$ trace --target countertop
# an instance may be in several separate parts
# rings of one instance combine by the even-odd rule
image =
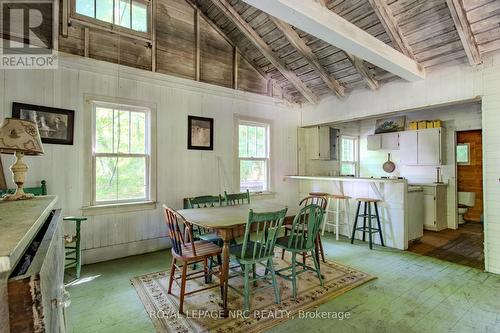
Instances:
[[[412,186],[448,186],[448,183],[410,183],[407,185]]]
[[[37,234],[41,226],[46,220],[57,200],[57,196],[39,196],[32,199],[17,201],[0,201],[0,274],[11,270],[23,254],[26,248]]]
[[[310,180],[338,181],[361,182],[389,183],[406,183],[408,179],[396,179],[382,178],[360,177],[338,176],[307,176],[289,175],[284,177],[287,179]]]

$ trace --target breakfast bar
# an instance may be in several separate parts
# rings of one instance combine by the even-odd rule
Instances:
[[[408,183],[406,179],[374,178],[365,178],[342,176],[305,176],[291,175],[284,178],[299,182],[299,192],[301,197],[307,196],[311,192],[323,192],[333,194],[345,195],[350,197],[347,214],[349,215],[350,225],[340,229],[340,234],[350,237],[352,230],[356,208],[356,198],[370,198],[382,200],[379,204],[379,211],[384,241],[386,246],[403,250],[407,250],[409,241],[408,232],[408,220],[409,220],[407,207],[408,203]],[[380,244],[379,238],[375,236],[374,243]],[[356,237],[361,236],[358,233]]]

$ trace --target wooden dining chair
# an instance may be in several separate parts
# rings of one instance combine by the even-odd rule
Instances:
[[[250,204],[250,194],[248,189],[247,188],[246,192],[239,193],[229,194],[225,191],[224,192],[225,201],[227,206],[232,205],[230,206],[245,204],[245,203]]]
[[[279,286],[276,280],[276,276],[273,261],[274,251],[276,240],[286,215],[287,209],[280,210],[282,211],[263,213],[256,213],[252,210],[250,210],[245,230],[243,244],[232,246],[229,252],[239,261],[244,279],[244,289],[243,293],[238,289],[232,288],[237,292],[244,296],[244,307],[247,312],[250,306],[250,283],[256,284],[259,280],[271,281],[270,284],[251,290],[254,293],[259,290],[271,287],[274,289],[276,303],[280,305],[280,295]],[[265,269],[264,274],[259,276],[257,273],[257,264],[262,265]],[[250,278],[250,272],[252,272],[252,278]]]
[[[318,259],[315,252],[317,251],[316,244],[316,239],[323,219],[324,209],[316,204],[311,204],[302,208],[293,221],[291,231],[289,235],[278,238],[276,242],[276,246],[292,253],[292,262],[291,266],[277,270],[275,273],[292,282],[294,300],[297,296],[297,283],[296,281],[297,275],[307,271],[312,271],[316,273],[322,287],[323,281],[320,270]],[[298,263],[296,259],[296,255],[304,252],[312,254],[314,264],[314,268],[306,265],[306,263]],[[290,269],[292,273],[288,275],[281,273]],[[297,266],[301,266],[302,270],[297,272]]]
[[[311,195],[304,198],[300,201],[299,206],[304,207],[313,204],[320,206],[325,211],[328,202],[325,196]],[[318,257],[321,256],[322,261],[326,263],[325,258],[321,238],[321,234],[318,234],[315,241],[316,245],[316,254]],[[290,232],[293,226],[292,224],[286,224],[284,230],[284,236],[287,236]],[[304,252],[302,255],[303,264],[306,265],[306,258],[309,256]],[[282,254],[281,258],[284,259],[285,251],[286,250],[282,250]],[[304,231],[307,232],[307,226]]]
[[[183,314],[184,297],[189,295],[216,287],[219,285],[213,285],[191,291],[186,293],[186,282],[193,279],[211,276],[215,273],[209,268],[208,263],[209,258],[221,255],[222,249],[214,243],[202,240],[196,241],[194,239],[191,225],[179,214],[175,210],[163,205],[165,219],[168,227],[168,234],[172,243],[172,262],[169,279],[168,294],[172,294],[172,286],[173,282],[177,283],[180,288],[179,314]],[[203,271],[195,271],[188,274],[187,269],[189,265],[197,262],[203,262]],[[221,278],[219,284],[222,295],[223,290],[223,282]],[[180,276],[175,276],[176,269],[181,272]],[[183,228],[179,225],[179,221],[183,224]],[[178,280],[180,279],[181,281],[180,286]],[[176,265],[179,262],[181,266]]]

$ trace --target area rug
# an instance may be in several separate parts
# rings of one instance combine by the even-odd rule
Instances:
[[[281,304],[275,304],[273,288],[261,290],[251,295],[251,309],[248,313],[243,311],[243,298],[229,287],[228,302],[230,311],[228,318],[222,318],[220,290],[218,287],[185,297],[184,306],[184,316],[177,313],[179,301],[179,289],[174,282],[171,295],[167,294],[169,271],[152,273],[130,279],[158,333],[166,333],[183,332],[187,333],[210,332],[222,333],[229,332],[259,332],[272,327],[286,320],[314,315],[310,310],[356,287],[376,278],[376,277],[335,262],[328,261],[321,264],[321,271],[324,278],[324,287],[319,286],[319,280],[313,272],[308,272],[298,275],[298,296],[296,300],[292,299],[292,287],[290,282],[277,276],[280,286]],[[187,281],[187,291],[205,286],[203,278]],[[238,276],[230,279],[230,285],[243,290],[243,278]],[[289,266],[289,260],[276,257],[274,261],[276,268]],[[344,314],[338,313],[319,314],[333,319]],[[259,286],[263,285],[266,281],[259,281]],[[218,283],[218,279],[214,277],[214,283]]]

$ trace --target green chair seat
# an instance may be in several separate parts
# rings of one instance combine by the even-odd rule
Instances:
[[[248,261],[252,263],[259,260],[264,260],[273,257],[273,253],[269,254],[264,245],[250,241],[246,245],[246,252],[245,250],[242,257],[243,244],[239,244],[231,246],[230,250],[230,254],[237,258],[241,263],[245,263]],[[255,258],[253,255],[254,249],[256,246],[255,253],[256,253]]]
[[[303,242],[303,244],[298,244],[295,246],[289,247],[289,242],[291,238],[290,236],[283,236],[285,237],[281,237],[276,240],[276,247],[280,248],[285,249],[290,252],[303,252],[309,250],[307,246],[306,247],[306,242]]]
[[[215,233],[206,233],[204,234],[198,234],[196,237],[202,240],[208,241],[213,243],[217,243],[218,244],[222,242],[222,239]]]

